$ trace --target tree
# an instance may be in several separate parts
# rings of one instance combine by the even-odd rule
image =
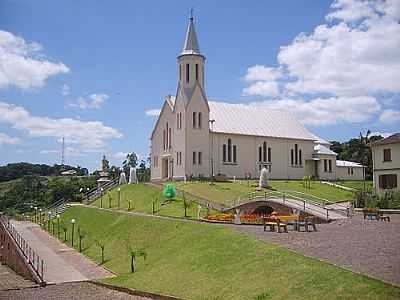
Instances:
[[[127,154],[126,158],[123,163],[123,167],[122,167],[124,172],[127,177],[127,180],[129,180],[129,178],[130,168],[132,167],[136,168],[137,164],[137,155],[133,152],[128,154]]]
[[[98,247],[100,247],[101,251],[101,264],[104,264],[105,261],[104,258],[105,242],[103,240],[99,239],[95,239],[95,242]]]
[[[186,200],[185,193],[183,193],[182,197],[184,209],[184,216],[187,217],[188,217],[187,212],[187,211],[192,205],[192,201],[191,201],[187,199]]]
[[[163,192],[163,194],[167,201],[173,200],[176,196],[176,189],[174,185],[172,184],[167,184],[164,189]]]
[[[137,174],[139,182],[146,182],[150,181],[150,169],[149,164],[145,163],[147,162],[143,160],[141,160],[139,167],[137,171]]]
[[[86,231],[82,230],[80,226],[79,225],[77,232],[78,232],[79,244],[79,252],[82,252],[82,241],[85,237],[87,235]]]
[[[62,230],[64,233],[64,244],[67,240],[67,234],[68,228],[65,224],[64,222],[61,222],[60,226]]]
[[[131,271],[133,274],[136,270],[136,258],[141,256],[141,258],[142,256],[145,263],[147,258],[147,253],[145,249],[144,248],[138,249],[137,250],[133,248],[130,242],[127,242],[126,244],[128,252],[130,255],[130,261]]]

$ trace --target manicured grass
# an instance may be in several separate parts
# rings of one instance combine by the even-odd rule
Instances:
[[[202,223],[165,220],[148,217],[129,216],[118,212],[102,211],[95,208],[73,207],[62,215],[62,220],[68,224],[72,218],[76,219],[76,230],[79,226],[88,233],[83,242],[85,249],[83,253],[99,263],[102,255],[100,249],[93,241],[99,239],[105,242],[105,266],[118,273],[118,277],[104,280],[109,283],[132,288],[177,296],[186,299],[365,299],[400,299],[400,289],[385,284],[379,281],[355,274],[331,265],[299,255],[280,247],[253,239],[223,226]],[[130,273],[130,258],[126,246],[127,242],[137,249],[145,248],[147,255],[146,263],[139,256],[136,273]],[[75,239],[75,248],[79,244]],[[70,241],[70,231],[68,235]]]
[[[178,188],[193,194],[197,196],[205,198],[215,202],[221,203],[227,206],[232,205],[240,196],[240,199],[245,199],[249,197],[249,193],[255,192],[257,184],[257,181],[250,181],[249,185],[247,181],[238,181],[235,183],[231,182],[215,183],[215,185],[211,185],[203,182],[197,182],[177,183]],[[298,180],[285,181],[283,180],[271,180],[269,183],[273,189],[280,191],[293,191],[307,194],[334,202],[353,200],[353,192],[346,191],[315,181],[311,182],[311,188],[305,188],[302,181]],[[265,192],[259,192],[255,194],[263,195]],[[292,194],[296,196],[301,196],[300,194],[294,193]],[[316,197],[310,200],[319,201]]]
[[[121,190],[121,194],[120,209],[127,211],[129,207],[128,201],[131,201],[131,207],[130,211],[152,214],[153,212],[153,204],[154,199],[159,199],[155,206],[156,211],[156,215],[179,217],[184,217],[184,207],[182,199],[177,199],[173,201],[165,201],[161,191],[154,187],[143,184],[139,184],[137,185],[126,185],[120,186]],[[111,209],[118,209],[118,191],[116,187],[110,192],[111,200]],[[197,218],[198,204],[193,203],[187,210],[187,216],[191,218]],[[103,208],[109,208],[109,203],[108,194],[103,194]],[[93,204],[94,206],[101,207],[101,199],[99,198]],[[206,208],[202,208],[199,215],[203,216],[206,214]]]
[[[343,186],[352,188],[358,190],[363,190],[364,188],[364,182],[362,181],[337,181],[336,184]],[[373,181],[366,181],[365,184],[366,190],[372,190],[373,188]]]

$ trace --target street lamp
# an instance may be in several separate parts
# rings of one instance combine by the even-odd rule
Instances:
[[[103,190],[105,189],[101,188],[100,187],[101,196],[101,200],[100,198],[101,202],[101,208],[103,208]]]
[[[117,190],[118,190],[118,209],[120,209],[120,205],[121,195],[121,189],[119,186]]]
[[[50,223],[51,215],[51,211],[49,211],[48,214],[48,230],[50,233]]]
[[[35,205],[34,210],[35,208],[35,224],[37,221],[37,209],[38,209]]]
[[[74,229],[75,219],[71,219],[72,229],[71,238],[72,248],[74,244]]]
[[[39,212],[39,222],[42,223],[42,210],[40,207]]]
[[[60,216],[58,213],[56,217],[57,217],[57,227],[58,233],[57,234],[59,239],[60,237]]]

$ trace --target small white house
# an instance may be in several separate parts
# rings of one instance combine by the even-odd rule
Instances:
[[[356,163],[344,162],[337,163],[336,158],[337,154],[329,149],[330,143],[311,133],[290,112],[273,110],[261,106],[233,104],[208,100],[205,87],[205,56],[201,53],[195,30],[193,18],[190,18],[183,50],[177,58],[178,68],[178,84],[175,97],[170,95],[166,97],[151,136],[151,180],[181,180],[192,177],[209,177],[219,174],[223,174],[231,178],[258,177],[262,168],[267,168],[270,179],[300,179],[307,175],[311,175],[318,179],[328,180],[343,179],[363,180],[362,167]]]
[[[373,184],[376,192],[381,195],[387,192],[394,192],[399,191],[400,181],[400,133],[397,133],[371,144],[373,164]]]

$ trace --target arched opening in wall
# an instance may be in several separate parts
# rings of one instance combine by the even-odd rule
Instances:
[[[275,210],[271,207],[266,205],[262,206],[261,206],[255,209],[252,213],[254,215],[269,215]]]

